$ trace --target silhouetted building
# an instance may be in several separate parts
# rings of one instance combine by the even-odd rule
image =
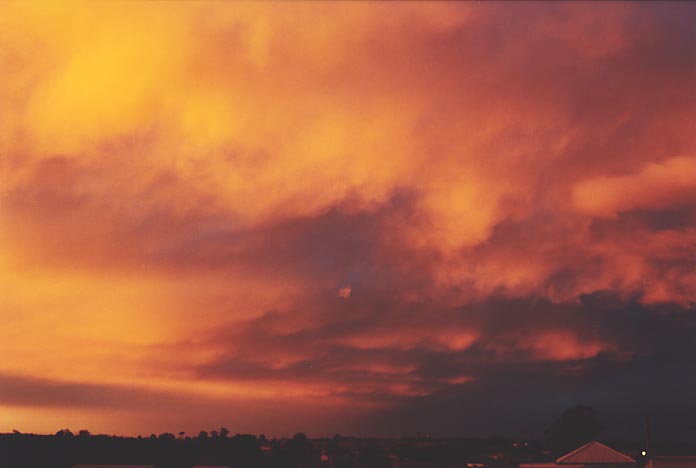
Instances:
[[[646,465],[646,468],[696,468],[696,456],[654,456],[656,457],[651,457]]]
[[[107,465],[93,464],[88,465],[73,465],[73,468],[153,468],[149,465]]]
[[[592,441],[560,457],[554,462],[540,462],[520,464],[520,468],[628,468],[635,465],[636,461],[628,456],[601,443],[596,441]],[[685,468],[687,467],[674,467],[668,468]]]

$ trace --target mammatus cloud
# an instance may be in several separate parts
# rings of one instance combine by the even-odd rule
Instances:
[[[52,5],[7,2],[0,7],[0,300],[4,430],[54,431],[71,421],[98,431],[131,433],[234,425],[239,431],[392,433],[402,431],[459,434],[502,431],[484,421],[529,420],[529,426],[509,424],[518,434],[538,433],[554,414],[579,398],[605,408],[621,400],[613,420],[657,408],[654,400],[672,402],[659,410],[668,418],[692,408],[683,389],[642,385],[640,374],[667,380],[694,370],[689,334],[696,291],[696,173],[695,8],[689,4],[315,4],[199,3],[183,4],[75,3],[69,12]],[[143,411],[144,401],[160,402]]]

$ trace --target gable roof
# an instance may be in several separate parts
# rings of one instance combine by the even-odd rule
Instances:
[[[556,462],[560,464],[605,464],[628,463],[635,463],[635,460],[622,453],[615,450],[597,441],[592,441],[557,459]]]

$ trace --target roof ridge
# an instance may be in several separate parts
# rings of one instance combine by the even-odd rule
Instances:
[[[598,441],[593,440],[560,457],[556,461],[556,463],[563,463],[568,459],[589,448],[594,446],[598,446],[615,454],[627,462],[635,463],[635,460],[620,452]]]
[[[577,448],[566,454],[556,459],[556,462],[559,463],[568,458],[585,449],[589,446],[594,442],[597,442],[595,441],[590,441]]]

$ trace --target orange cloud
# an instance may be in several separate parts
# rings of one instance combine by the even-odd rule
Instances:
[[[576,185],[573,192],[575,202],[579,209],[590,214],[604,217],[617,215],[618,213],[640,209],[650,209],[655,210],[678,207],[690,204],[696,192],[696,157],[679,157],[648,164],[635,174],[619,176],[606,176],[581,182]]]
[[[532,349],[537,357],[544,359],[564,361],[566,360],[585,359],[593,357],[603,351],[612,351],[614,347],[610,344],[603,344],[596,342],[581,342],[576,337],[571,334],[565,333],[546,333],[531,337],[523,347],[528,347]]]

